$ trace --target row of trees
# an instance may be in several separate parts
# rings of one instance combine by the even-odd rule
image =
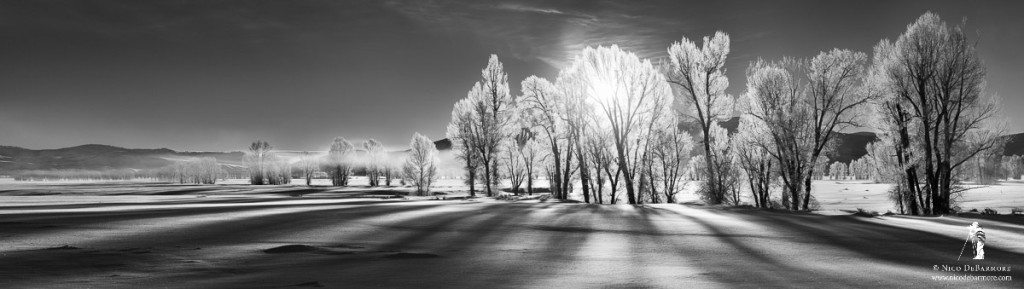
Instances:
[[[824,174],[822,176],[826,175],[833,180],[844,180],[848,179],[859,180],[873,180],[877,178],[875,170],[872,163],[870,163],[868,158],[863,157],[848,163],[838,162],[834,162],[827,167],[827,171],[823,171]]]
[[[143,180],[172,179],[170,174],[163,174],[159,171],[153,170],[117,169],[96,170],[74,169],[61,169],[57,170],[24,170],[11,172],[11,177],[17,181],[50,181],[105,180],[114,181],[131,180]]]
[[[492,55],[480,79],[454,107],[447,131],[465,171],[472,195],[479,178],[488,196],[496,193],[493,187],[502,177],[511,180],[514,189],[526,178],[528,193],[534,190],[529,182],[539,174],[547,175],[553,196],[567,199],[575,184],[581,184],[583,201],[601,203],[605,187],[613,203],[621,187],[629,203],[671,201],[687,175],[700,179],[698,193],[707,203],[739,203],[741,185],[749,186],[756,206],[769,207],[772,187],[782,187],[781,205],[792,210],[808,210],[813,199],[811,181],[824,175],[829,167],[824,156],[835,147],[837,132],[867,127],[879,130],[882,141],[873,145],[871,159],[855,160],[851,173],[858,178],[873,176],[898,176],[898,186],[911,202],[907,211],[913,213],[940,214],[950,211],[952,187],[958,183],[961,167],[970,159],[987,154],[996,155],[998,129],[991,127],[997,103],[981,91],[985,73],[974,46],[967,38],[963,25],[951,27],[930,12],[916,20],[896,41],[883,40],[876,47],[873,55],[836,48],[807,59],[756,60],[746,71],[746,92],[735,98],[726,93],[729,82],[724,73],[730,42],[727,34],[719,32],[699,44],[684,38],[668,47],[668,62],[660,67],[616,47],[586,48],[551,81],[533,75],[522,81],[522,95],[512,96],[502,64]],[[738,134],[730,135],[718,122],[737,113],[741,114]],[[690,131],[696,134],[700,152],[691,158]],[[833,174],[849,174],[851,165],[832,164]]]
[[[530,76],[521,83],[522,94],[514,97],[508,91],[507,77],[497,56],[492,55],[486,68],[482,70],[482,79],[472,87],[466,97],[455,104],[446,135],[453,141],[456,157],[462,162],[471,194],[476,195],[476,182],[481,179],[487,196],[494,196],[499,179],[509,179],[513,192],[518,193],[524,180],[528,195],[534,192],[534,180],[545,175],[552,195],[565,200],[578,182],[581,187],[583,201],[596,203],[615,202],[619,199],[618,192],[624,189],[628,203],[675,201],[674,195],[683,188],[682,180],[690,159],[691,137],[684,127],[673,101],[671,89],[663,74],[651,62],[614,46],[585,49],[553,82],[537,76]]]
[[[859,127],[871,127],[880,132],[881,141],[871,146],[866,160],[853,162],[853,173],[859,177],[871,176],[896,184],[894,199],[901,210],[913,214],[941,214],[950,212],[957,184],[964,179],[963,166],[971,160],[983,160],[983,156],[1001,156],[1000,128],[994,125],[997,101],[982,91],[985,72],[975,50],[975,43],[968,40],[963,25],[950,27],[935,14],[927,13],[914,22],[894,43],[884,39],[875,48],[869,63],[866,54],[838,49],[822,53],[810,60],[786,59],[778,61],[756,61],[747,71],[747,91],[741,98],[739,108],[743,114],[739,130],[761,136],[754,146],[742,146],[755,151],[766,150],[771,157],[753,164],[774,164],[779,167],[784,189],[782,203],[793,209],[807,209],[812,196],[810,182],[822,153],[829,148],[836,132]],[[836,174],[846,174],[852,166],[832,165]],[[865,172],[866,167],[874,168],[875,172]]]

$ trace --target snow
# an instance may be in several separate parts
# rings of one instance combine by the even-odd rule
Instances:
[[[132,184],[26,184],[17,182],[0,184],[0,275],[0,287],[251,288],[318,284],[330,288],[399,287],[492,288],[560,288],[629,287],[672,288],[858,287],[903,288],[963,287],[968,283],[930,281],[930,276],[951,274],[933,271],[933,265],[976,264],[1024,268],[1024,224],[1019,217],[887,217],[871,218],[670,204],[635,206],[526,201],[401,199],[373,197],[383,194],[364,187],[338,189],[321,186],[294,196],[296,190],[310,190],[303,186],[189,185]],[[837,190],[818,195],[825,208],[852,206],[884,206],[874,183],[816,183]],[[971,221],[981,221],[990,237],[986,261],[955,261]],[[981,188],[967,204],[986,204],[980,197],[1013,195],[1003,202],[1019,202],[1023,185],[1010,185]],[[990,282],[971,286],[1020,288],[1020,282]],[[458,180],[441,180],[441,191],[459,191]],[[264,250],[288,246],[304,249],[268,254]],[[1014,272],[982,275],[1010,275],[1019,280],[1024,277]]]

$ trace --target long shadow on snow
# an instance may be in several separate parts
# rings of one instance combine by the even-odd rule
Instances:
[[[352,205],[367,205],[397,203],[406,201],[390,201],[373,200],[369,201],[359,201],[316,204],[303,203],[297,204],[268,204],[237,206],[193,207],[188,206],[118,211],[82,212],[51,212],[39,213],[31,212],[4,215],[5,222],[21,224],[16,227],[5,227],[0,223],[0,231],[7,233],[19,233],[45,231],[49,229],[66,229],[59,227],[72,226],[85,226],[103,223],[123,221],[175,217],[205,214],[235,213],[256,210],[283,208]],[[250,204],[255,202],[219,202],[211,203],[216,205],[225,204]],[[148,206],[150,203],[131,203],[126,206]],[[109,207],[116,210],[117,206],[107,206],[100,204],[90,208]],[[210,203],[191,203],[187,205],[205,205]],[[287,201],[287,199],[277,199],[276,201]]]
[[[940,224],[953,225],[962,227],[966,227],[973,222],[978,222],[986,229],[996,229],[1010,231],[1020,231],[1024,225],[1024,216],[1000,215],[991,216],[971,214],[961,214],[963,215],[951,216],[894,216],[899,218],[934,222]]]
[[[911,266],[925,266],[930,269],[931,265],[956,263],[956,257],[964,243],[964,239],[952,238],[940,234],[864,221],[860,217],[848,216],[827,216],[788,214],[765,212],[736,211],[735,214],[749,221],[761,224],[773,224],[774,227],[787,230],[818,242],[833,245],[887,262],[893,262]],[[1002,250],[997,247],[986,246],[986,261],[960,261],[964,263],[997,266],[1010,266],[1024,268],[1024,254]]]
[[[387,204],[376,206],[351,207],[347,202],[343,204],[309,204],[249,207],[243,208],[214,208],[220,210],[190,210],[186,212],[173,212],[150,215],[145,212],[130,215],[136,220],[142,220],[154,218],[183,217],[205,214],[244,213],[272,209],[305,208],[309,209],[293,212],[277,213],[266,215],[258,215],[235,220],[217,222],[180,229],[172,228],[159,228],[155,231],[128,235],[129,238],[137,238],[159,234],[166,235],[158,243],[172,243],[179,242],[181,237],[192,238],[194,243],[202,239],[203,234],[218,235],[228,235],[227,240],[237,240],[230,232],[243,231],[244,226],[260,226],[259,229],[245,232],[247,237],[261,236],[274,232],[274,228],[280,228],[292,231],[341,222],[411,210],[423,209],[442,205],[434,203],[410,204],[406,206],[391,206]],[[71,224],[70,230],[87,224],[91,226],[109,222],[122,221],[106,219],[108,217],[91,216],[87,217],[71,217],[63,224]],[[29,229],[31,233],[66,230],[70,228],[59,228]],[[26,229],[24,224],[8,225],[12,228],[20,227]],[[124,215],[113,215],[117,217],[124,217]],[[124,235],[118,239],[125,239]],[[181,234],[186,232],[190,234]]]
[[[224,245],[238,244],[240,237],[233,232],[246,232],[241,242],[255,242],[269,238],[286,237],[299,232],[321,229],[328,224],[334,226],[362,219],[402,212],[427,209],[441,205],[439,204],[423,204],[406,206],[368,207],[341,209],[322,209],[269,215],[215,223],[187,228],[188,232],[180,232],[173,230],[163,230],[132,235],[126,238],[122,237],[118,239],[137,239],[129,243],[134,247],[161,247],[174,246],[178,247]],[[27,260],[36,260],[45,259],[44,256],[63,253],[59,250],[30,250],[28,251],[9,252],[0,256],[0,264],[8,264],[8,266],[0,266],[0,271],[8,274],[33,276],[32,272],[46,272],[46,278],[75,276],[83,272],[77,268],[90,264],[68,263],[64,266],[51,265],[46,268],[34,268],[19,266]],[[92,245],[104,246],[108,242],[103,241],[96,244],[73,244],[93,253]],[[30,270],[21,273],[17,270]]]
[[[647,208],[640,210],[644,216],[650,214],[671,217],[678,217],[699,225],[704,229],[711,232],[710,237],[715,239],[706,241],[696,244],[679,244],[672,241],[680,255],[698,257],[695,261],[706,274],[720,283],[758,287],[780,287],[797,286],[808,277],[820,277],[821,271],[812,271],[788,265],[784,256],[773,257],[746,244],[751,239],[759,239],[764,237],[753,238],[749,235],[732,233],[722,229],[724,227],[703,219],[674,211],[657,208]],[[859,288],[865,285],[863,281],[869,277],[854,277],[855,280],[847,280],[838,276],[830,276],[828,282],[833,286],[840,286],[844,288]],[[717,247],[717,243],[725,244],[729,247]],[[729,255],[741,257],[733,260]],[[702,250],[700,246],[706,246],[708,250]]]
[[[732,211],[710,211],[711,213],[734,217],[785,232],[794,242],[820,244],[831,246],[873,258],[885,263],[895,263],[925,270],[930,269],[933,265],[956,264],[956,255],[964,241],[932,233],[867,222],[851,216],[828,216],[772,212],[755,210],[736,210]],[[856,287],[883,282],[906,285],[906,280],[878,280],[870,276],[863,276],[841,272],[810,271],[786,266],[781,258],[774,260],[744,245],[742,241],[723,232],[707,221],[677,212],[662,210],[691,220],[720,235],[719,240],[732,246],[745,255],[753,256],[761,264],[753,267],[748,264],[714,264],[723,272],[733,272],[712,275],[725,282],[744,282],[743,278],[735,278],[735,267],[745,268],[743,274],[757,274],[771,279],[776,286],[793,286],[792,281],[827,273],[828,282],[834,282],[849,287]],[[961,261],[960,264],[971,264],[987,266],[1007,266],[1018,267],[1024,265],[1024,255],[993,248],[986,248],[987,261]],[[763,268],[779,268],[783,270],[773,270],[770,276],[765,276]],[[922,286],[935,284],[914,283]],[[1005,285],[993,282],[993,286]],[[787,278],[773,278],[780,275]]]
[[[345,286],[359,287],[368,286],[384,287],[407,286],[450,286],[466,281],[473,275],[468,273],[479,268],[465,268],[466,275],[455,274],[462,263],[452,264],[454,257],[501,229],[502,223],[507,222],[509,209],[497,204],[490,204],[476,209],[456,212],[441,211],[383,226],[383,231],[344,236],[335,242],[344,244],[357,243],[362,244],[373,243],[388,231],[412,231],[396,237],[392,237],[360,254],[329,256],[288,258],[284,256],[258,256],[237,261],[237,266],[247,266],[259,272],[230,282],[265,284],[274,283],[288,284],[300,281],[293,272],[283,271],[275,268],[313,268],[322,273],[326,270],[330,275],[345,276]],[[439,258],[401,260],[380,259],[395,252],[438,254]],[[472,234],[459,234],[442,242],[430,243],[429,239],[442,238],[441,233],[468,232]],[[195,274],[188,276],[189,280],[201,280],[207,278],[217,278],[216,275]],[[416,275],[405,278],[394,275],[399,272]],[[461,203],[468,205],[481,205],[478,203]],[[275,264],[271,268],[261,264]],[[226,283],[222,286],[231,286],[233,283]],[[439,243],[445,245],[435,247]]]
[[[345,196],[332,197],[292,198],[247,198],[243,197],[205,198],[172,199],[160,200],[148,200],[145,202],[114,202],[92,203],[62,204],[17,205],[15,206],[0,206],[0,211],[13,210],[49,210],[72,209],[107,208],[115,208],[121,206],[161,206],[190,205],[199,204],[206,205],[251,204],[313,199],[322,200],[348,200],[357,198]],[[18,214],[21,215],[37,214],[39,213],[27,212]],[[368,200],[362,203],[367,203],[372,202]]]

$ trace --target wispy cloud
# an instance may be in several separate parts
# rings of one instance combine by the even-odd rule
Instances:
[[[635,52],[644,57],[655,57],[661,55],[670,42],[666,41],[666,28],[676,28],[686,23],[678,17],[665,17],[649,13],[648,6],[637,4],[626,5],[614,2],[593,2],[588,5],[574,6],[526,1],[494,3],[438,1],[418,1],[414,2],[389,2],[389,7],[416,21],[447,31],[472,33],[487,45],[496,45],[512,57],[528,61],[537,60],[556,68],[564,66],[576,54],[587,46],[616,45]]]
[[[530,6],[518,3],[501,3],[494,7],[497,9],[518,12],[540,13],[545,14],[555,14],[562,15],[566,13],[557,9],[549,8],[543,8]]]

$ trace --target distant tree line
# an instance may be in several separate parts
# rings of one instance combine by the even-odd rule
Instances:
[[[437,151],[430,139],[417,133],[412,140],[410,154],[403,159],[397,159],[389,155],[382,144],[372,139],[366,141],[360,146],[366,154],[357,157],[357,147],[343,137],[334,138],[326,155],[317,156],[305,152],[296,162],[291,162],[281,157],[268,142],[257,140],[250,145],[244,159],[249,175],[250,185],[277,185],[290,184],[293,175],[303,180],[307,186],[312,185],[312,181],[318,173],[323,173],[331,182],[331,186],[348,186],[355,168],[360,167],[365,173],[371,187],[384,186],[392,186],[395,179],[399,179],[416,187],[415,192],[422,195],[428,194],[430,186],[437,177]]]
[[[181,184],[191,183],[192,184],[214,184],[223,175],[223,171],[215,158],[211,157],[206,157],[194,159],[177,161],[172,165],[173,171],[172,181],[176,181]]]

